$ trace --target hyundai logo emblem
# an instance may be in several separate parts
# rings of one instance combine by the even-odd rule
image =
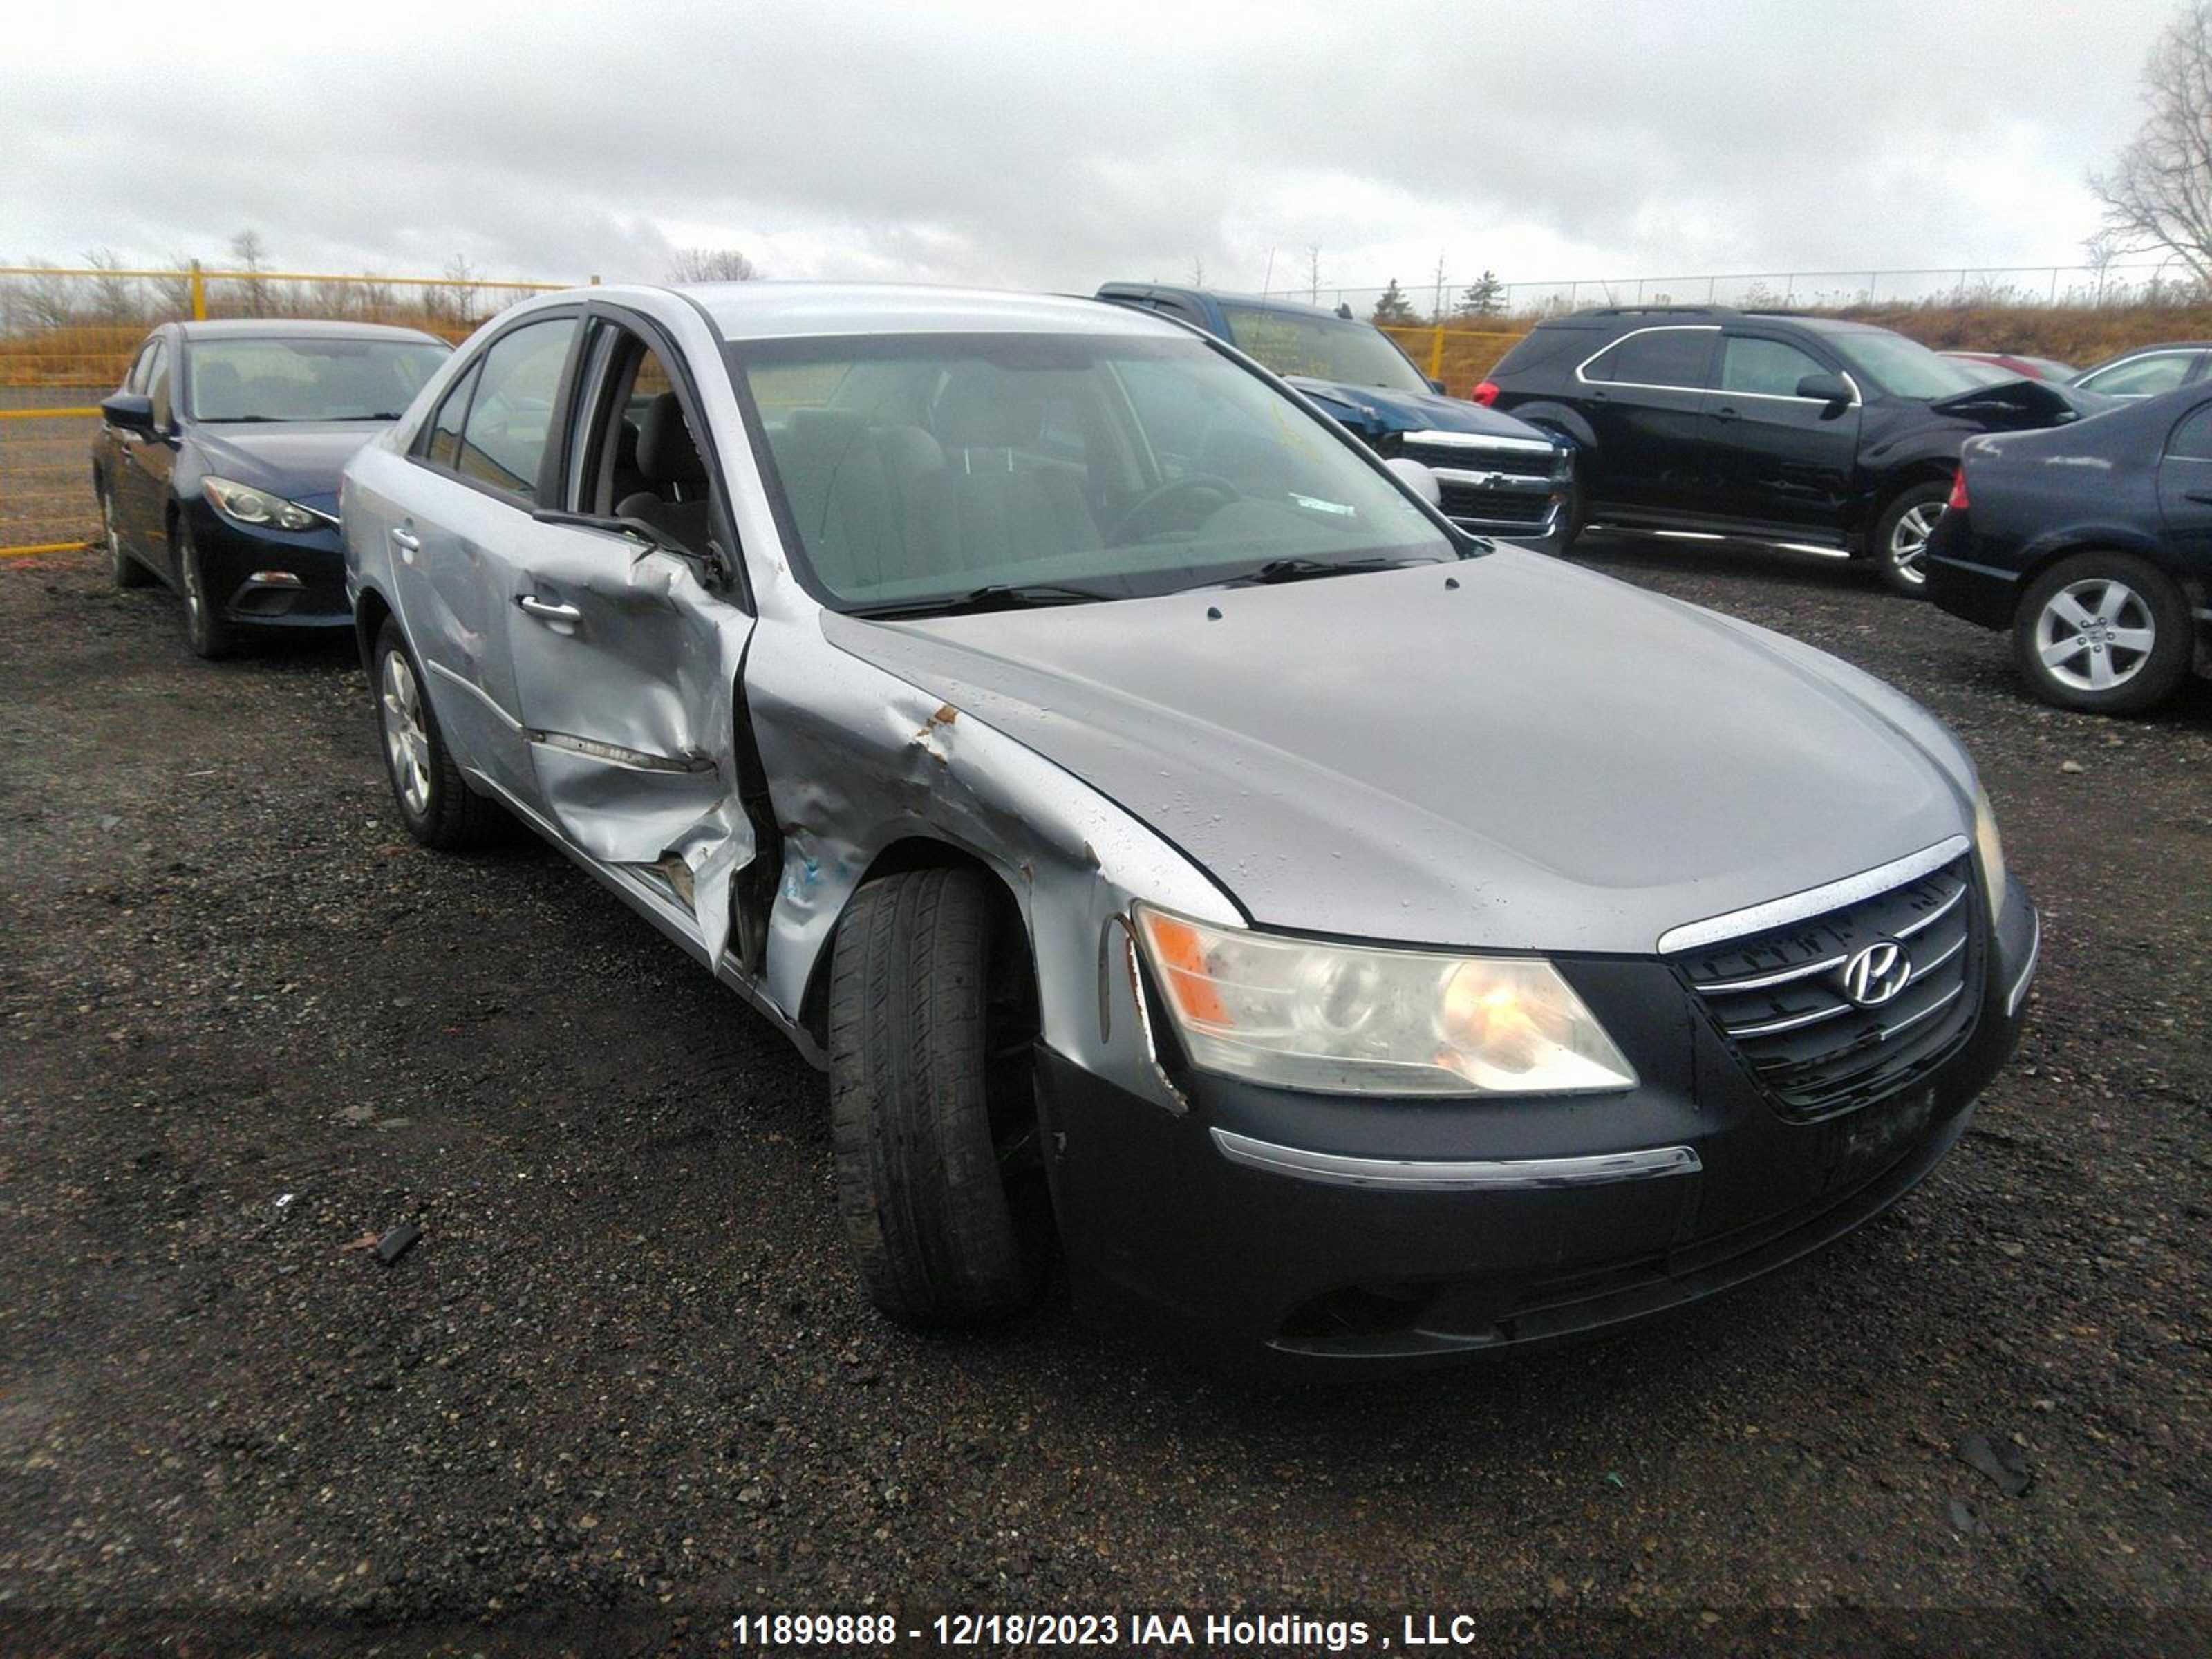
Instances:
[[[1842,969],[1842,988],[1848,999],[1858,1007],[1871,1008],[1887,1003],[1902,993],[1912,977],[1913,967],[1905,945],[1893,939],[1881,939],[1859,950],[1850,957]]]

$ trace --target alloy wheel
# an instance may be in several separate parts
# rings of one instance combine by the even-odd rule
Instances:
[[[2059,684],[2076,690],[2104,692],[2126,684],[2142,670],[2156,645],[2156,615],[2146,598],[2121,580],[2100,577],[2075,581],[2051,593],[2037,617],[2033,644],[2045,670]]]
[[[423,719],[419,689],[410,663],[401,651],[386,652],[380,676],[380,702],[387,763],[407,810],[417,817],[428,814],[431,791],[428,738]]]
[[[1941,503],[1918,503],[1900,514],[1892,532],[1888,556],[1893,568],[1900,580],[1915,587],[1924,585],[1926,578],[1923,562],[1930,536],[1943,509]]]

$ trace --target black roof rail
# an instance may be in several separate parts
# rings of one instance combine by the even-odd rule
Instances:
[[[1626,316],[1646,314],[1678,314],[1732,315],[1740,314],[1735,307],[1717,305],[1650,304],[1593,307],[1571,314],[1595,317]]]

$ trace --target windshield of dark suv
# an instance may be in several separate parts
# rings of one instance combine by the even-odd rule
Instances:
[[[1002,333],[789,339],[732,346],[732,374],[760,434],[763,466],[811,586],[839,609],[873,613],[1135,597],[1230,581],[1285,580],[1461,556],[1459,546],[1355,446],[1200,339]]]
[[[1822,339],[1843,357],[1854,374],[1873,383],[1873,388],[1900,398],[1933,401],[1971,392],[1989,382],[1975,365],[1943,356],[1919,343],[1882,329],[1852,330],[1823,333]]]
[[[448,355],[449,347],[429,341],[260,337],[198,340],[190,346],[190,415],[198,422],[298,422],[396,419]]]
[[[1370,324],[1225,302],[1220,305],[1234,344],[1277,374],[1318,379],[1398,392],[1426,392],[1431,389],[1389,338]]]

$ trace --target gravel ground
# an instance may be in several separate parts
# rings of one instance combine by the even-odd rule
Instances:
[[[1616,575],[1782,628],[1894,681],[1954,725],[1978,758],[2016,869],[2045,908],[2044,964],[2024,1046],[1954,1157],[1904,1205],[1808,1263],[1601,1344],[1327,1394],[1254,1393],[1089,1328],[1060,1298],[1014,1332],[960,1342],[913,1340],[866,1311],[839,1245],[823,1084],[754,1017],[555,854],[534,845],[456,860],[405,841],[377,769],[362,677],[343,648],[271,649],[214,668],[188,658],[173,599],[110,590],[89,555],[0,568],[0,804],[12,848],[0,915],[0,1648],[134,1646],[183,1628],[204,1651],[384,1644],[387,1652],[714,1648],[738,1610],[979,1607],[1480,1613],[1484,1636],[1555,1650],[1711,1644],[2182,1652],[2208,1641],[2208,1278],[2212,684],[2150,722],[2113,724],[2044,708],[2017,691],[1999,641],[1810,558],[1614,541],[1586,554]],[[2017,1449],[2033,1484],[2010,1497],[1957,1451],[1976,1432]],[[362,1242],[411,1219],[422,1241],[389,1267]]]

